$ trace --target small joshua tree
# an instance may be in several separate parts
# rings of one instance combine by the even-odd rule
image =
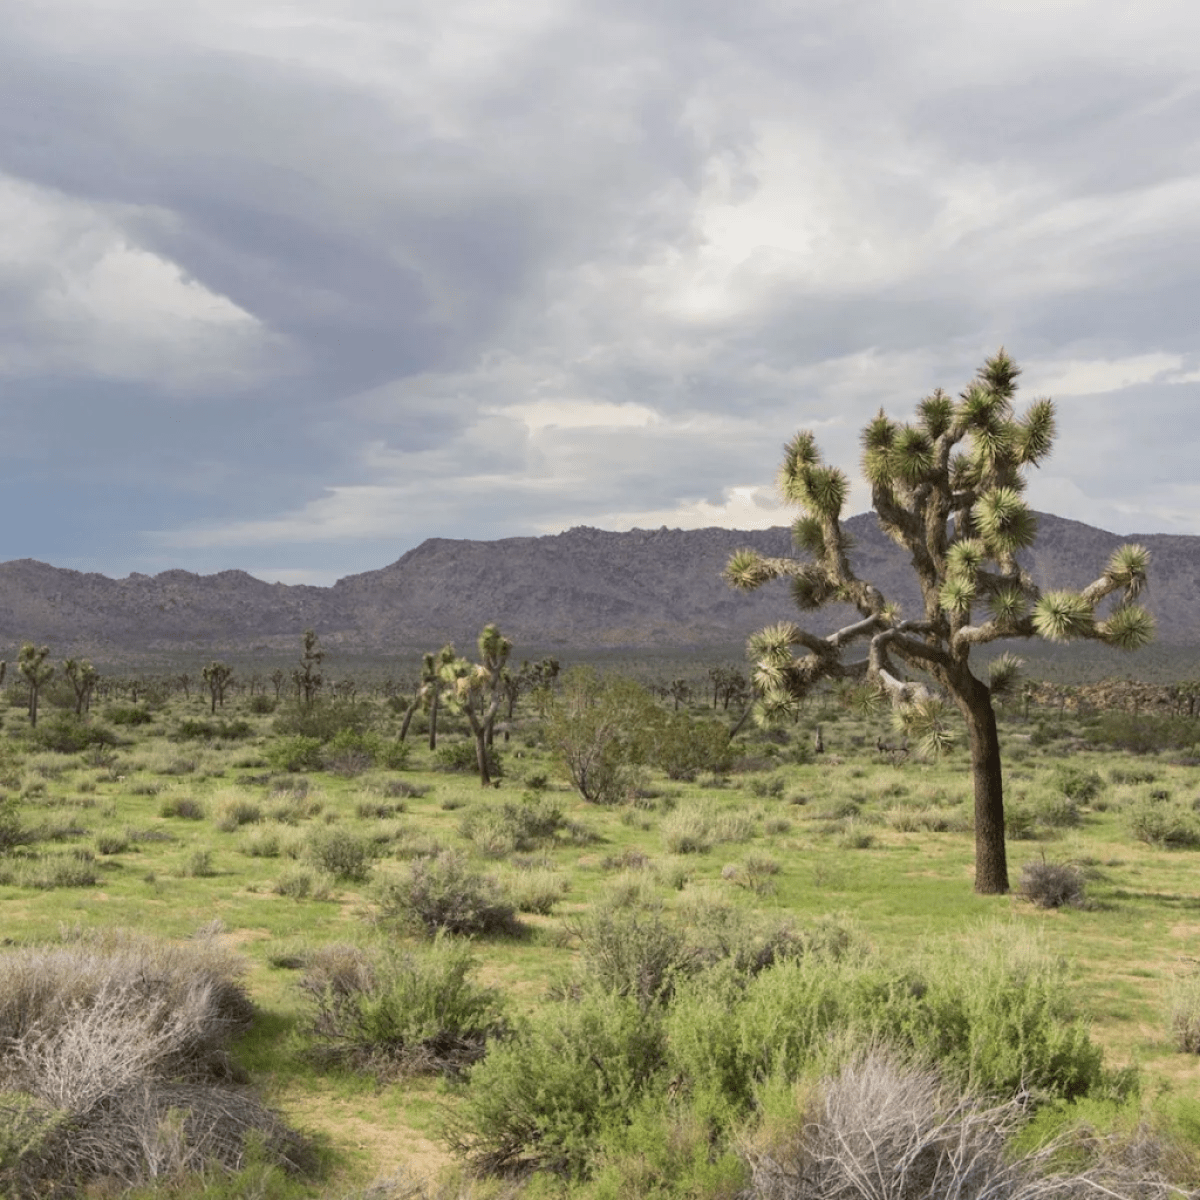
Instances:
[[[476,743],[476,753],[481,786],[488,786],[492,783],[488,761],[494,723],[504,697],[504,672],[512,647],[511,641],[502,636],[496,624],[488,624],[478,638],[479,663],[473,664],[464,658],[456,659],[444,668],[443,676],[451,685],[450,702],[466,715]]]
[[[299,667],[293,670],[292,679],[297,689],[298,698],[302,700],[305,707],[311,707],[324,682],[320,669],[325,653],[320,647],[317,635],[313,629],[309,629],[304,632],[302,655]]]
[[[86,708],[90,709],[91,696],[98,680],[98,673],[90,661],[70,658],[63,661],[62,667],[64,675],[72,685],[76,700],[75,713],[81,716]]]
[[[218,703],[223,707],[225,699],[225,693],[233,675],[233,669],[227,664],[214,660],[202,669],[202,678],[210,689],[211,704],[210,711],[215,714]]]
[[[53,675],[55,667],[46,661],[49,655],[49,646],[36,647],[33,643],[24,643],[21,648],[18,658],[18,670],[29,686],[28,712],[31,726],[36,727],[37,721],[40,691]]]
[[[938,390],[919,403],[913,423],[897,423],[880,411],[862,431],[863,466],[881,528],[909,554],[922,592],[923,612],[907,618],[869,582],[859,578],[849,562],[850,541],[840,523],[849,485],[843,472],[823,463],[811,433],[801,432],[787,445],[779,479],[784,498],[803,509],[793,528],[793,542],[808,558],[767,558],[752,550],[737,551],[726,568],[726,578],[745,591],[777,578],[791,579],[793,598],[801,610],[815,610],[832,601],[847,602],[857,608],[860,619],[823,638],[788,622],[762,630],[748,643],[761,717],[793,714],[797,701],[823,679],[856,679],[870,683],[891,699],[911,731],[924,738],[938,733],[938,701],[924,685],[904,680],[896,663],[925,672],[948,695],[965,719],[970,746],[975,803],[976,892],[994,894],[1008,891],[1001,761],[993,699],[1013,690],[1020,661],[1009,654],[992,661],[986,682],[969,669],[972,650],[998,639],[1041,637],[1056,641],[1090,638],[1132,651],[1153,637],[1153,618],[1135,601],[1145,583],[1149,554],[1143,547],[1129,544],[1115,551],[1100,576],[1081,591],[1041,591],[1016,559],[1036,538],[1036,517],[1022,499],[1026,469],[1038,465],[1051,451],[1055,430],[1053,403],[1040,398],[1018,417],[1012,408],[1019,368],[1003,350],[987,361],[958,400]],[[847,650],[865,642],[865,655],[847,660]],[[1116,593],[1118,601],[1102,615],[1099,604]]]

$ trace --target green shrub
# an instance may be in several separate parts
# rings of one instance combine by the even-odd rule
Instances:
[[[633,997],[592,992],[576,1000],[547,1004],[508,1039],[491,1043],[483,1060],[471,1070],[469,1089],[460,1108],[449,1118],[447,1133],[451,1146],[478,1170],[507,1174],[546,1171],[575,1176],[584,1175],[610,1130],[626,1125],[643,1095],[663,1070],[666,1047],[661,1021],[645,1013]]]
[[[461,854],[443,850],[434,857],[414,860],[404,875],[387,881],[380,886],[379,899],[383,917],[400,920],[433,936],[440,931],[462,934],[512,933],[516,931],[515,910],[495,879],[475,871]]]
[[[218,800],[215,820],[216,828],[222,832],[233,832],[245,825],[259,822],[262,818],[262,809],[258,802],[246,796],[228,795]]]
[[[250,712],[259,715],[271,714],[276,710],[277,704],[276,699],[261,693],[250,698],[248,707]]]
[[[205,805],[192,797],[171,797],[163,801],[159,811],[163,817],[176,817],[189,820],[202,820],[206,815]]]
[[[336,879],[361,882],[369,878],[377,852],[377,847],[370,839],[340,827],[335,826],[312,831],[307,840],[307,856],[313,863]]]
[[[556,833],[566,826],[560,805],[550,798],[527,796],[519,803],[505,802],[500,807],[475,810],[465,816],[460,827],[464,836],[475,843],[485,853],[498,857],[514,852],[527,852],[553,840]]]
[[[673,994],[680,979],[696,968],[698,962],[679,927],[668,920],[659,906],[616,907],[609,905],[596,907],[574,927],[581,943],[580,972],[586,986],[634,998],[642,1009],[667,1002]]]
[[[276,894],[298,900],[308,899],[317,900],[328,900],[332,894],[334,881],[329,874],[307,864],[296,863],[287,865],[274,882],[272,889]]]
[[[323,765],[322,743],[319,738],[301,735],[280,737],[272,742],[265,748],[265,755],[269,763],[276,769],[290,772],[321,769]]]
[[[1200,972],[1193,971],[1174,981],[1169,993],[1168,1016],[1173,1044],[1178,1052],[1200,1055]]]
[[[105,713],[106,718],[114,724],[124,726],[141,726],[149,724],[154,720],[153,715],[145,705],[111,705],[106,708]]]
[[[436,751],[437,768],[444,771],[470,774],[478,772],[477,748],[473,740],[441,744]],[[486,752],[489,777],[494,780],[502,778],[503,774],[501,757],[494,747],[487,747]]]
[[[102,726],[77,717],[72,713],[56,713],[42,720],[29,734],[31,742],[37,747],[59,753],[77,753],[93,748],[111,747],[120,743],[114,732]]]
[[[1124,815],[1129,831],[1138,840],[1154,846],[1185,848],[1200,846],[1200,820],[1195,812],[1181,804],[1144,798],[1127,808]]]
[[[660,826],[660,832],[667,850],[674,854],[690,854],[707,853],[714,844],[713,812],[708,805],[692,803],[680,807],[664,816]]]
[[[100,878],[94,856],[90,850],[77,849],[68,854],[40,855],[19,864],[15,872],[14,882],[21,886],[41,890],[51,890],[64,887],[80,887],[91,888],[99,885]]]
[[[185,719],[177,727],[173,736],[175,740],[232,741],[243,740],[254,735],[254,729],[250,723],[242,719],[229,720],[221,719],[211,720]]]
[[[744,982],[719,972],[698,976],[682,988],[666,1019],[672,1068],[692,1080],[697,1091],[725,1105],[732,1117],[749,1112],[758,1085],[769,1077],[795,1082],[823,1061],[880,1043],[935,1060],[947,1077],[982,1094],[1013,1097],[1027,1090],[1041,1097],[1074,1098],[1107,1085],[1101,1054],[1066,1001],[1062,966],[1051,956],[1001,944],[953,956],[890,966],[876,960],[833,962],[812,955],[784,960]]]
[[[371,726],[374,715],[372,707],[368,702],[337,699],[319,700],[307,706],[301,703],[291,702],[281,708],[273,723],[275,732],[281,735],[314,738],[323,743],[331,741],[336,735],[344,731],[363,732]]]
[[[1104,780],[1096,771],[1070,766],[1062,766],[1056,771],[1053,782],[1056,790],[1069,799],[1079,804],[1089,804],[1101,794],[1105,786]]]
[[[532,867],[518,870],[505,881],[506,896],[518,912],[549,915],[571,887],[567,877],[547,867]]]
[[[504,1031],[501,996],[493,989],[480,987],[470,979],[476,964],[467,945],[438,936],[429,947],[417,951],[368,954],[351,946],[325,946],[310,955],[300,985],[310,1005],[304,1028],[311,1054],[318,1060],[369,1071],[383,1078],[415,1073],[456,1074],[482,1057],[488,1039]]]
[[[733,756],[727,726],[711,720],[696,721],[686,714],[678,713],[659,719],[652,733],[652,741],[647,760],[662,770],[673,780],[694,780],[702,771],[720,775],[728,771]]]

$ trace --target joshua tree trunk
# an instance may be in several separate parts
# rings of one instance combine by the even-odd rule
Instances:
[[[984,895],[1005,894],[1009,889],[1005,840],[1002,766],[997,724],[988,686],[964,669],[950,689],[966,722],[970,750],[974,797],[974,815],[976,850],[975,892]]]

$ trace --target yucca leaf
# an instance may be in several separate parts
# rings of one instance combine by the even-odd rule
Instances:
[[[1016,427],[1016,445],[1019,461],[1024,464],[1036,465],[1051,452],[1056,431],[1056,425],[1053,402],[1047,399],[1041,399],[1032,404]]]
[[[732,554],[724,570],[724,577],[730,585],[741,590],[753,590],[776,576],[760,553],[754,549],[744,548],[736,551]]]
[[[973,579],[949,578],[944,582],[939,594],[939,601],[943,610],[952,614],[965,614],[969,611],[975,597],[975,583]]]
[[[1150,550],[1139,544],[1126,544],[1114,551],[1105,570],[1105,576],[1116,585],[1124,587],[1127,600],[1135,599],[1140,593],[1146,581],[1150,558]]]
[[[1025,593],[1019,586],[1006,586],[999,589],[987,597],[988,605],[995,620],[1002,626],[1013,625],[1026,615],[1028,601]]]
[[[828,518],[835,518],[839,516],[844,505],[848,491],[848,481],[845,475],[840,469],[832,467],[810,467],[805,472],[805,482],[808,505],[817,513]]]
[[[792,530],[792,540],[796,549],[807,552],[818,558],[824,557],[825,549],[824,529],[821,522],[813,516],[802,516],[793,523]]]
[[[1152,640],[1155,632],[1155,623],[1151,614],[1142,605],[1124,604],[1114,610],[1107,619],[1097,623],[1097,631],[1106,643],[1128,651],[1140,649]]]
[[[1005,652],[989,663],[989,687],[993,698],[1004,698],[1015,694],[1017,684],[1024,661],[1015,655]]]
[[[1008,400],[1015,392],[1017,379],[1022,371],[1002,346],[997,354],[988,359],[978,373],[978,379],[991,390],[1003,398]]]
[[[978,571],[987,559],[986,547],[981,540],[973,538],[964,538],[951,546],[947,554],[947,577],[973,582]]]
[[[1017,491],[1009,487],[995,488],[981,496],[972,509],[975,526],[993,555],[1011,554],[1033,544],[1036,537],[1037,523],[1034,515],[1025,504]]]
[[[1092,611],[1086,600],[1078,593],[1064,590],[1044,593],[1034,606],[1032,617],[1035,630],[1041,636],[1052,641],[1064,641],[1086,635],[1094,630],[1094,619]]]
[[[920,482],[927,476],[933,465],[932,444],[928,435],[923,429],[904,426],[897,436],[889,456],[889,461],[897,478],[910,485],[914,485]]]
[[[952,400],[939,388],[931,395],[920,402],[917,410],[924,430],[930,438],[935,439],[948,429],[953,420],[954,408]]]
[[[896,435],[896,424],[886,416],[881,409],[875,417],[870,420],[864,429],[861,438],[864,451],[881,450],[889,450]]]

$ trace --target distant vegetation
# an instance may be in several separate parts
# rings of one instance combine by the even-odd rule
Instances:
[[[439,703],[421,655],[352,675],[314,633],[285,661],[244,664],[230,656],[219,696],[197,668],[124,678],[97,671],[83,704],[64,665],[44,655],[36,727],[20,673],[0,693],[0,902],[7,944],[0,954],[0,1194],[15,1196],[303,1197],[363,1200],[607,1197],[778,1200],[878,1196],[1184,1196],[1199,1176],[1200,1105],[1185,1087],[1200,1047],[1200,987],[1187,912],[1197,902],[1199,687],[1118,681],[1080,687],[1031,680],[998,708],[1017,890],[1008,898],[972,895],[973,808],[963,730],[949,714],[945,744],[922,749],[848,686],[820,688],[777,725],[746,720],[751,676],[740,662],[648,657],[622,673],[555,657],[515,661],[495,630],[472,661],[430,650]]]

